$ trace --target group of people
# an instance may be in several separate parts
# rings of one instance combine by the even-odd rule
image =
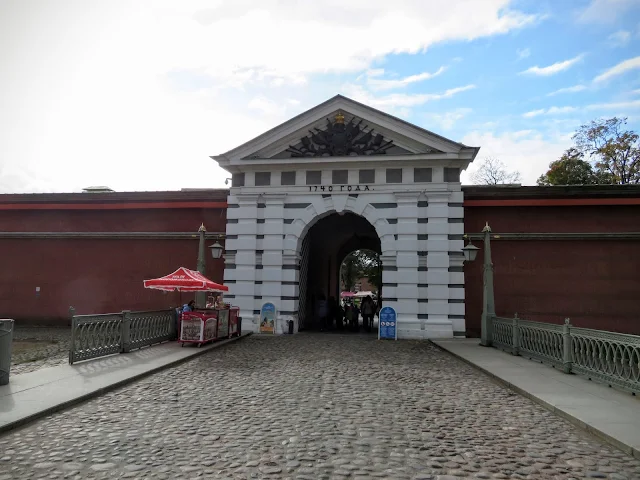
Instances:
[[[330,297],[328,301],[322,293],[318,298],[316,305],[316,316],[320,324],[320,331],[336,329],[341,330],[347,329],[353,331],[359,331],[360,325],[359,319],[361,314],[363,319],[363,327],[365,331],[370,332],[373,330],[373,324],[374,316],[379,315],[379,311],[381,307],[381,298],[376,303],[371,296],[365,297],[359,306],[348,299],[344,305],[337,302],[334,297]]]

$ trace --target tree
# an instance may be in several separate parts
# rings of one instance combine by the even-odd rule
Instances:
[[[581,126],[573,137],[577,149],[592,160],[596,172],[609,174],[613,179],[612,183],[623,184],[640,184],[640,149],[638,143],[639,135],[633,131],[624,129],[628,119],[614,117],[610,119],[600,119]]]
[[[370,284],[380,287],[382,283],[382,267],[379,254],[371,250],[358,250],[357,254],[360,260],[361,270],[361,277],[366,277]]]
[[[520,182],[520,172],[508,172],[506,166],[502,161],[494,157],[486,157],[478,169],[471,176],[472,181],[476,184],[487,185],[510,184]]]
[[[354,287],[357,280],[364,277],[368,278],[369,282],[378,286],[381,284],[381,264],[379,256],[376,252],[366,249],[353,251],[345,257],[340,267],[340,280],[345,290],[349,291]]]
[[[549,170],[543,175],[538,178],[537,184],[542,186],[555,185],[575,185],[608,184],[615,183],[614,177],[606,172],[599,171],[595,171],[590,163],[584,160],[584,153],[576,148],[572,147],[567,150],[560,159],[553,162],[549,165]]]
[[[356,255],[352,252],[344,259],[340,267],[340,279],[344,289],[347,291],[351,291],[360,275],[359,260]]]

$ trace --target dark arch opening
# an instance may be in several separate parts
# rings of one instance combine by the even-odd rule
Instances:
[[[339,268],[346,255],[355,250],[366,249],[381,254],[381,243],[374,226],[369,223],[364,217],[348,212],[340,214],[333,213],[317,221],[308,231],[302,241],[299,283],[299,331],[319,330],[321,326],[317,311],[318,302],[323,298],[328,301],[332,298],[337,303],[340,299]]]

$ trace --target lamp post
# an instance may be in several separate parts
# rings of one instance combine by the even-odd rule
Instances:
[[[205,245],[205,241],[206,229],[203,223],[198,230],[199,234],[199,247],[197,263],[197,271],[206,277]],[[206,307],[206,292],[196,292],[196,297],[195,299],[197,307],[202,308]]]
[[[197,263],[197,271],[204,276],[206,276],[205,244],[206,228],[202,223],[198,231],[199,235],[199,247]],[[209,246],[213,259],[219,259],[223,252],[223,248],[217,240],[214,244]],[[196,292],[196,306],[203,309],[206,305],[206,292]]]
[[[487,222],[482,231],[483,235],[484,249],[483,278],[483,308],[481,320],[481,340],[480,344],[483,346],[491,346],[492,342],[492,320],[495,315],[494,282],[493,273],[493,265],[491,257],[491,228]],[[463,249],[465,261],[474,261],[477,255],[479,249],[470,242]]]

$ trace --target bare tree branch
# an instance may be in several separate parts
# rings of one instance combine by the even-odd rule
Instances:
[[[507,171],[506,165],[496,157],[486,157],[478,169],[470,176],[474,184],[485,185],[512,184],[521,182],[521,177],[519,172],[511,172]]]

